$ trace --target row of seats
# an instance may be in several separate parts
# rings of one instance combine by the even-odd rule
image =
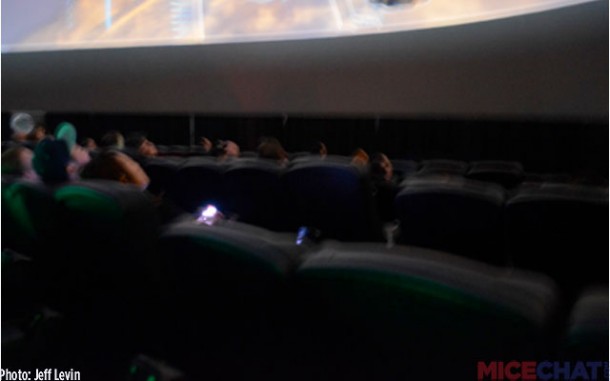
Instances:
[[[53,193],[66,214],[61,228],[70,232],[70,243],[47,247],[46,258],[65,262],[47,281],[46,287],[60,293],[50,299],[68,318],[66,341],[79,340],[69,356],[89,356],[84,347],[110,352],[104,361],[126,362],[141,350],[162,357],[195,378],[279,379],[361,379],[444,378],[448,369],[456,379],[474,378],[477,361],[516,360],[580,359],[584,352],[590,362],[608,359],[608,289],[586,292],[574,306],[561,295],[554,281],[544,275],[512,268],[504,268],[437,251],[410,246],[387,247],[383,244],[297,241],[295,234],[279,233],[225,219],[211,226],[190,221],[177,222],[160,230],[153,222],[144,223],[142,212],[155,210],[152,202],[105,182],[67,185]],[[35,259],[46,265],[50,262],[42,255]],[[142,241],[147,236],[154,246]],[[65,260],[55,255],[64,251]]]
[[[522,164],[515,161],[492,160],[468,162],[456,160],[442,159],[423,160],[419,162],[414,160],[393,159],[392,162],[395,173],[400,179],[416,173],[424,175],[431,174],[446,174],[459,175],[477,180],[493,182],[509,188],[516,186],[530,175],[525,172]],[[175,161],[185,161],[187,157],[201,156],[202,151],[200,147],[174,146],[159,146],[160,157]],[[302,152],[291,155],[291,161],[297,161],[317,159],[319,157],[306,152]],[[256,159],[256,153],[245,151],[240,156],[244,159]],[[350,161],[351,157],[335,155],[330,159],[346,162]]]
[[[213,348],[227,354],[236,344],[223,348],[226,339],[236,334],[240,339],[246,354],[274,352],[278,347],[287,352],[280,358],[291,364],[289,378],[315,379],[318,371],[329,379],[344,378],[369,379],[375,375],[383,379],[404,377],[441,376],[429,368],[434,358],[455,366],[458,374],[481,358],[513,356],[545,356],[550,349],[551,328],[559,307],[559,296],[553,282],[543,276],[517,271],[510,271],[442,253],[413,247],[395,247],[390,249],[378,244],[346,244],[327,242],[318,247],[303,248],[294,244],[292,235],[274,233],[232,222],[214,226],[197,225],[187,222],[170,227],[160,239],[161,251],[167,254],[168,270],[178,278],[171,280],[175,294],[173,311],[179,311],[176,318],[186,315],[192,316],[204,301],[208,310],[188,327],[184,324],[170,336],[191,350],[203,347],[201,337]],[[180,356],[171,359],[180,367],[192,370],[193,366]],[[206,327],[214,327],[219,338],[207,332]],[[471,349],[466,342],[477,342]],[[288,337],[293,345],[285,342]]]
[[[577,285],[581,279],[608,279],[592,263],[607,262],[605,222],[608,216],[608,189],[580,185],[528,183],[510,192],[497,185],[456,176],[420,175],[405,178],[395,199],[393,210],[400,225],[398,242],[452,252],[496,264],[512,264],[548,273],[562,282],[573,280]],[[238,220],[278,231],[295,231],[300,225],[312,226],[321,230],[324,237],[350,241],[369,241],[382,239],[382,226],[376,208],[373,184],[365,173],[343,160],[296,160],[286,168],[280,168],[274,163],[253,159],[220,163],[205,159],[192,159],[180,164],[163,161],[152,161],[146,167],[156,188],[161,188],[185,209],[193,212],[204,203],[213,203],[229,214],[235,214]],[[579,265],[572,262],[575,252],[579,252]]]
[[[525,172],[522,164],[516,161],[488,160],[467,162],[458,160],[442,159],[433,159],[418,161],[412,160],[394,159],[392,162],[397,173],[401,175],[404,174],[410,174],[419,171],[426,174],[433,173],[448,173],[458,175],[464,175],[470,178],[479,180],[495,182],[510,188],[516,185],[520,182],[527,176]],[[178,158],[193,157],[206,155],[203,148],[199,146],[168,145],[157,145],[160,156],[172,156]],[[303,151],[291,153],[291,159],[298,159],[311,156],[311,153]],[[252,151],[243,151],[240,156],[243,158],[253,158],[257,156],[257,153]]]
[[[395,208],[400,224],[399,243],[441,250],[500,265],[513,264],[552,275],[566,289],[597,281],[607,281],[607,273],[597,264],[606,262],[606,225],[608,206],[608,189],[548,184],[532,184],[522,187],[511,196],[497,186],[454,177],[414,177],[406,181],[395,200]],[[187,199],[193,206],[212,201],[224,211],[237,211],[240,221],[278,230],[297,231],[299,226],[311,226],[322,230],[324,238],[358,241],[376,241],[381,237],[381,225],[376,217],[373,197],[366,176],[356,168],[345,163],[315,162],[309,161],[294,165],[284,172],[273,164],[255,160],[231,163],[226,170],[211,160],[177,168],[169,167],[170,185],[178,185],[168,195],[184,206]],[[99,205],[101,201],[119,199],[102,208],[106,213],[117,213],[113,220],[123,225],[121,210],[131,216],[137,224],[149,224],[157,218],[155,211],[137,213],[124,209],[148,201],[143,193],[132,193],[130,188],[107,182],[88,181],[53,190],[41,185],[18,181],[14,183],[3,183],[3,218],[9,231],[4,237],[7,245],[26,253],[46,241],[53,242],[59,240],[55,230],[59,226],[70,227],[68,223],[48,224],[65,215],[58,204],[69,205],[71,198],[90,194],[92,205]],[[105,227],[95,228],[100,234],[88,242],[106,239]],[[125,233],[134,227],[132,223],[125,226]],[[216,179],[210,180],[209,173],[213,173]],[[83,200],[76,203],[82,207]]]
[[[350,165],[348,160],[310,160],[296,161],[287,169],[278,166],[275,162],[255,159],[238,160],[220,163],[209,158],[197,158],[178,164],[166,161],[151,161],[144,167],[152,180],[150,187],[155,192],[162,190],[187,212],[196,212],[198,208],[208,203],[214,204],[226,213],[234,215],[241,221],[280,231],[294,231],[301,225],[315,226],[328,237],[346,240],[379,240],[381,236],[381,224],[375,210],[370,181],[363,169]]]
[[[160,307],[162,294],[161,261],[157,247],[162,225],[153,198],[135,187],[111,181],[88,181],[51,188],[27,182],[2,183],[2,238],[3,248],[27,254],[35,263],[34,280],[38,286],[36,302],[60,313],[60,340],[48,343],[35,358],[40,358],[46,367],[65,363],[66,369],[93,366],[96,373],[112,372],[127,363],[136,348],[144,347],[151,348],[157,338],[151,334],[160,321],[151,317],[151,311]],[[18,299],[30,300],[22,288],[10,290],[4,288],[5,292],[15,293]],[[18,328],[26,330],[30,323],[26,316]],[[18,360],[25,361],[32,357],[19,352]],[[113,376],[104,379],[117,379]]]
[[[419,161],[400,159],[393,159],[392,162],[395,174],[400,178],[415,174],[449,174],[458,175],[477,180],[491,182],[501,185],[509,189],[514,187],[523,182],[534,181],[545,182],[543,181],[567,183],[575,181],[593,185],[600,185],[607,186],[608,182],[607,177],[602,178],[590,177],[579,177],[575,180],[573,176],[567,173],[540,173],[526,172],[522,164],[518,161],[498,160],[484,160],[467,162],[459,160],[445,159],[428,159]],[[200,146],[175,146],[158,146],[160,157],[176,161],[183,160],[190,157],[201,157],[206,155]],[[318,157],[307,152],[295,152],[290,155],[290,160],[299,160]],[[250,159],[256,158],[258,154],[253,151],[242,151],[239,157]],[[349,157],[335,155],[334,157],[349,160]]]

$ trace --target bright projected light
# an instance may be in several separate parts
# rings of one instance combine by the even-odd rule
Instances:
[[[355,0],[92,0],[3,0],[2,5],[2,52],[163,45],[176,45],[316,38],[401,31],[457,25],[519,15],[588,2],[593,0]]]

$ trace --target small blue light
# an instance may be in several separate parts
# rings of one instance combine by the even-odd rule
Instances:
[[[308,229],[305,227],[300,227],[297,234],[296,245],[302,245],[308,233]]]

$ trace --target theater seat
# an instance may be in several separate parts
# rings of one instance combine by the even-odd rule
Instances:
[[[509,248],[516,265],[546,273],[558,281],[566,293],[574,297],[583,285],[608,284],[608,189],[564,184],[546,184],[524,185],[506,204],[506,225]]]
[[[400,223],[401,233],[399,239],[401,243],[446,251],[495,264],[503,264],[507,263],[503,242],[503,223],[502,216],[505,191],[497,185],[473,181],[460,177],[445,176],[439,177],[411,178],[402,183],[403,188],[395,198],[395,210]]]
[[[401,180],[403,180],[407,177],[416,173],[418,169],[419,165],[416,161],[410,160],[402,160],[394,159],[391,160],[394,174]]]
[[[226,210],[236,214],[239,221],[278,231],[286,227],[286,205],[284,190],[280,179],[281,167],[276,163],[258,159],[251,160],[238,160],[231,163],[225,173],[225,184],[228,197]]]
[[[81,262],[90,273],[84,272],[84,276],[94,274],[120,276],[126,278],[131,278],[138,274],[144,274],[147,267],[151,270],[158,266],[154,263],[156,240],[160,230],[160,221],[150,195],[134,186],[106,180],[89,180],[68,184],[56,190],[55,198],[63,208],[66,218],[66,225],[63,229],[67,239],[71,239],[74,253],[73,260]],[[89,255],[82,255],[85,250]]]
[[[190,148],[189,146],[177,145],[169,145],[167,149],[167,155],[176,156],[189,156],[190,152]]]
[[[63,309],[71,319],[72,332],[90,354],[111,351],[105,356],[121,356],[123,352],[133,350],[133,345],[148,345],[153,338],[149,336],[150,329],[158,324],[155,311],[160,303],[160,263],[157,247],[160,224],[156,209],[150,195],[134,186],[106,180],[90,180],[70,184],[59,188],[55,193],[56,200],[63,206],[66,223],[62,228],[62,238],[67,244],[69,264],[63,277],[59,279],[66,284],[66,295]]]
[[[321,231],[323,238],[331,238],[350,241],[363,241],[380,240],[382,236],[380,221],[374,203],[370,178],[362,171],[356,167],[341,161],[329,160],[309,160],[296,163],[287,169],[282,178],[287,194],[289,207],[287,213],[293,213],[293,230],[302,225],[315,227]]]
[[[296,246],[293,234],[280,234],[256,227],[232,221],[224,221],[214,226],[200,225],[194,222],[184,222],[172,225],[163,233],[160,242],[165,259],[171,293],[166,334],[171,360],[190,374],[200,377],[255,378],[275,365],[275,355],[283,350],[278,345],[287,308],[288,278],[300,261],[301,248]]]
[[[523,180],[524,174],[523,166],[519,162],[509,161],[477,161],[470,163],[470,167],[466,175],[469,178],[476,180],[495,183],[508,189],[516,186]]]
[[[514,270],[508,270],[440,252],[413,247],[395,247],[391,250],[376,244],[346,244],[328,243],[316,253],[309,256],[299,268],[296,274],[302,308],[304,336],[301,343],[306,364],[320,364],[326,368],[319,371],[331,379],[339,377],[347,379],[445,379],[449,371],[452,379],[475,379],[477,361],[513,358],[542,358],[548,349],[548,328],[558,306],[558,296],[554,283],[546,276]]]
[[[180,269],[175,274],[180,282],[194,283],[193,287],[202,288],[211,278],[215,282],[221,280],[229,283],[220,286],[225,287],[241,285],[248,294],[258,286],[267,286],[267,282],[281,282],[294,268],[299,262],[300,258],[298,254],[301,250],[295,243],[296,234],[275,233],[265,229],[229,220],[224,220],[212,226],[189,221],[172,224],[164,232],[159,240],[165,257],[173,267],[176,266]]]
[[[38,257],[42,254],[49,252],[51,247],[56,243],[58,232],[63,223],[61,214],[53,196],[53,189],[42,184],[28,181],[17,180],[12,182],[2,182],[2,202],[3,206],[2,215],[3,219],[2,230],[3,246],[34,257]]]
[[[175,201],[187,212],[194,212],[206,204],[210,203],[215,205],[221,210],[225,210],[224,206],[226,198],[223,172],[224,174],[225,167],[217,162],[214,158],[202,157],[194,157],[188,159],[179,169],[176,180],[176,187],[177,191],[174,193]]]
[[[176,180],[179,167],[179,162],[173,161],[163,158],[155,158],[147,161],[143,169],[144,169],[150,179],[150,183],[147,189],[155,194],[160,194],[162,193],[173,198],[177,190],[175,189],[176,185]]]
[[[468,169],[468,163],[462,161],[442,159],[434,159],[432,160],[426,160],[422,161],[421,166],[417,174],[422,176],[425,175],[436,175],[440,174],[451,175],[465,175]]]
[[[2,316],[2,322],[14,321],[33,314],[33,311],[44,301],[45,289],[46,284],[40,280],[33,259],[26,256],[10,250],[2,250],[2,257],[1,268],[3,309]]]
[[[581,294],[573,308],[569,320],[565,338],[563,344],[563,355],[568,359],[574,360],[603,361],[607,361],[609,356],[608,348],[609,340],[609,304],[608,287],[602,288],[590,289]]]

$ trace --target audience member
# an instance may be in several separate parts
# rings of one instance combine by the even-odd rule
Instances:
[[[22,146],[18,146],[9,149],[2,154],[1,161],[1,170],[3,177],[7,175],[15,179],[19,178],[27,180],[37,180],[38,177],[32,166],[33,151],[28,148]]]
[[[100,147],[104,149],[117,149],[121,150],[125,148],[125,140],[122,134],[119,131],[113,130],[109,131],[103,135],[100,141]]]
[[[201,137],[200,141],[200,145],[201,145],[205,154],[210,154],[212,150],[213,146],[211,141],[206,137]]]
[[[154,143],[147,139],[146,135],[139,133],[131,133],[125,142],[125,148],[124,152],[126,153],[141,164],[144,164],[148,158],[157,156],[158,152],[157,148]]]
[[[27,142],[27,137],[29,133],[33,130],[35,125],[33,118],[29,114],[23,113],[17,113],[12,115],[10,121],[10,125],[12,132],[11,141],[18,144],[23,144]]]
[[[373,179],[382,181],[391,182],[393,181],[394,176],[392,163],[385,154],[381,153],[375,153],[371,160],[371,174]]]
[[[134,185],[145,191],[151,181],[148,176],[138,162],[137,162],[124,153],[117,150],[106,150],[99,153],[84,169],[82,173],[82,178],[93,179],[103,179],[117,181],[126,184]],[[179,219],[192,217],[176,206],[172,200],[167,199],[163,193],[158,194],[154,194],[147,191],[152,197],[157,209],[160,218],[163,223],[168,223]]]
[[[142,189],[146,189],[150,181],[149,177],[138,163],[125,154],[117,150],[105,150],[99,154],[84,167],[81,176],[84,178],[92,178],[112,180],[118,181],[123,183],[136,185]]]
[[[230,140],[218,140],[210,152],[211,155],[218,158],[219,161],[223,161],[229,158],[235,158],[239,157],[240,153],[240,147],[234,142]]]
[[[269,159],[277,161],[281,165],[285,165],[288,161],[288,155],[279,141],[279,140],[273,137],[266,137],[268,138],[263,138],[261,142],[258,147],[258,153],[259,157],[265,159]]]
[[[313,155],[318,155],[322,158],[325,158],[328,154],[326,145],[322,142],[320,141],[316,141],[312,146],[309,152]]]
[[[81,142],[81,146],[90,153],[96,151],[98,147],[96,142],[93,138],[87,137],[85,137]]]
[[[362,148],[358,148],[352,153],[351,158],[352,156],[351,164],[363,167],[367,166],[369,163],[369,155]]]
[[[372,156],[370,164],[371,177],[374,188],[374,193],[379,213],[382,219],[387,222],[394,220],[394,200],[399,190],[399,188],[395,181],[393,171],[393,167],[391,162],[385,154],[381,153],[377,153]]]
[[[31,132],[27,134],[26,139],[26,144],[27,144],[29,148],[33,149],[40,141],[46,137],[46,127],[41,123],[37,123]]]
[[[46,138],[36,145],[32,162],[33,168],[43,182],[47,184],[57,184],[74,179],[77,175],[77,168],[71,164],[70,155],[66,142],[63,140],[54,140]]]

